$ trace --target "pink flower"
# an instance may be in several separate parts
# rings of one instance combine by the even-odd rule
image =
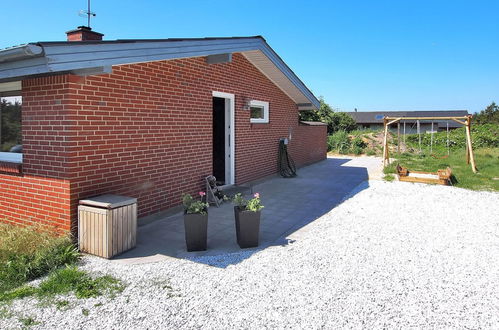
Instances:
[[[260,194],[259,193],[255,193],[254,196],[256,198],[260,198]]]
[[[207,194],[203,191],[200,191],[198,194],[201,196],[205,196]]]

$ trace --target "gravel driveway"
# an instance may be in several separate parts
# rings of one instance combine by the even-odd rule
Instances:
[[[15,302],[11,307],[15,316],[0,320],[0,328],[19,327],[18,316],[30,316],[40,323],[37,327],[55,329],[106,328],[134,329],[141,328],[198,328],[211,329],[236,328],[499,328],[499,193],[475,192],[456,188],[395,182],[368,181],[357,188],[350,198],[327,214],[290,236],[289,245],[269,247],[256,253],[246,252],[187,260],[170,258],[161,262],[137,265],[123,265],[92,257],[85,257],[83,268],[93,272],[111,274],[123,280],[128,286],[121,295],[113,299],[103,297],[82,300],[72,299],[68,310],[39,306],[31,298]]]

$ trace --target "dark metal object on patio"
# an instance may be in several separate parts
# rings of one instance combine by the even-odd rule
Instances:
[[[287,149],[287,144],[288,138],[281,138],[279,142],[279,155],[278,160],[279,172],[282,177],[287,178],[295,177],[297,175],[295,163],[289,155]]]
[[[224,195],[221,188],[217,185],[216,181],[216,177],[212,175],[209,176],[205,178],[206,186],[206,195],[207,199],[206,202],[209,203],[215,203],[217,207],[222,203],[224,199]]]

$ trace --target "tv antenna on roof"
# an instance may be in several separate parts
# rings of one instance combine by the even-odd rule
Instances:
[[[90,21],[91,17],[95,17],[96,15],[95,13],[91,11],[90,7],[90,0],[88,0],[87,5],[87,10],[80,10],[79,12],[79,16],[82,17],[88,16],[87,17],[87,27],[90,28]]]

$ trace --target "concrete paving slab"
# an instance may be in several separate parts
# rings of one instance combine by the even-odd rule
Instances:
[[[260,233],[260,246],[256,249],[244,249],[248,251],[257,251],[268,246],[288,244],[290,238],[295,239],[300,237],[298,233],[308,224],[327,213],[339,204],[357,186],[368,179],[370,172],[375,173],[382,164],[381,159],[373,157],[328,157],[326,160],[298,169],[298,177],[290,179],[273,177],[244,186],[247,194],[251,191],[260,193],[263,205]],[[136,248],[112,259],[115,262],[131,264],[153,262],[173,257],[178,258],[191,258],[195,256],[215,255],[241,251],[236,241],[233,205],[227,202],[218,207],[210,207],[208,225],[208,250],[200,252],[186,252],[183,219],[183,213],[177,208],[173,211],[162,212],[163,216],[147,216],[146,224],[139,227]]]

